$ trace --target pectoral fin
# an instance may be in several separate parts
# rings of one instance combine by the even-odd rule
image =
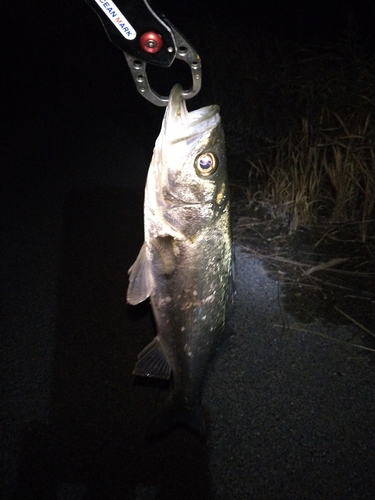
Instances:
[[[153,281],[151,271],[151,264],[147,258],[146,247],[145,243],[144,243],[136,260],[129,270],[129,284],[127,292],[127,302],[133,305],[138,304],[150,296],[153,288]]]
[[[152,246],[156,249],[159,259],[161,273],[165,275],[169,275],[173,273],[176,267],[176,257],[173,248],[173,237],[169,236],[159,236],[152,239],[151,242]]]
[[[132,374],[139,376],[157,378],[167,380],[171,377],[171,368],[164,354],[160,345],[159,338],[155,336],[155,339],[142,350],[138,357],[138,361]]]

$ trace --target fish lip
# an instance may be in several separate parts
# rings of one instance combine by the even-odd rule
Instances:
[[[187,109],[186,101],[183,95],[183,87],[179,84],[175,84],[170,92],[169,103],[168,105],[170,113],[170,118],[172,118],[174,123],[177,122],[182,123],[186,128],[195,127],[199,124],[210,119],[217,114],[218,114],[220,109],[218,105],[209,105],[190,112]],[[191,135],[197,135],[201,132],[198,132]]]

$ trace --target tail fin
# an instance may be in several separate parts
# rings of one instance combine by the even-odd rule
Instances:
[[[149,423],[147,437],[151,439],[163,436],[167,434],[180,425],[188,427],[201,438],[206,437],[206,429],[202,406],[200,404],[190,408],[185,406],[173,400],[173,394],[157,411]]]

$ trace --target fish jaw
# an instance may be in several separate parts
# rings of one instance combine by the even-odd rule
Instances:
[[[199,139],[207,130],[215,128],[220,121],[219,106],[215,105],[206,106],[188,113],[185,99],[183,98],[181,86],[178,84],[173,87],[171,91],[168,105],[163,122],[161,133],[158,139],[165,140],[170,145],[174,145],[179,143],[184,140],[189,140],[193,143]]]

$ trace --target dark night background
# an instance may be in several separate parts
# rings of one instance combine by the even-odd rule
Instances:
[[[32,2],[16,1],[3,5],[1,33],[5,36],[2,53],[2,126],[1,235],[2,259],[1,353],[2,483],[4,499],[87,498],[135,498],[130,494],[146,476],[163,484],[160,498],[208,498],[210,478],[206,462],[207,447],[182,431],[176,437],[188,460],[180,461],[173,436],[151,448],[143,443],[139,431],[150,407],[154,404],[155,393],[139,385],[134,387],[129,377],[136,355],[152,337],[153,325],[146,305],[129,312],[125,303],[128,268],[136,256],[142,241],[142,197],[146,174],[164,111],[138,96],[122,53],[109,42],[97,17],[83,0],[38,1]],[[348,27],[354,27],[370,53],[374,52],[374,1],[270,1],[223,1],[180,1],[159,0],[155,3],[197,48],[203,60],[203,88],[191,108],[212,103],[211,87],[221,83],[221,67],[210,65],[210,56],[216,49],[209,32],[214,25],[222,34],[220,44],[239,35],[251,39],[259,33],[282,40],[304,43],[329,42],[344,34]],[[224,55],[221,64],[233,67],[233,79],[238,78],[237,65],[241,62]],[[174,469],[180,483],[175,485],[169,473]],[[310,491],[299,498],[316,498]]]

